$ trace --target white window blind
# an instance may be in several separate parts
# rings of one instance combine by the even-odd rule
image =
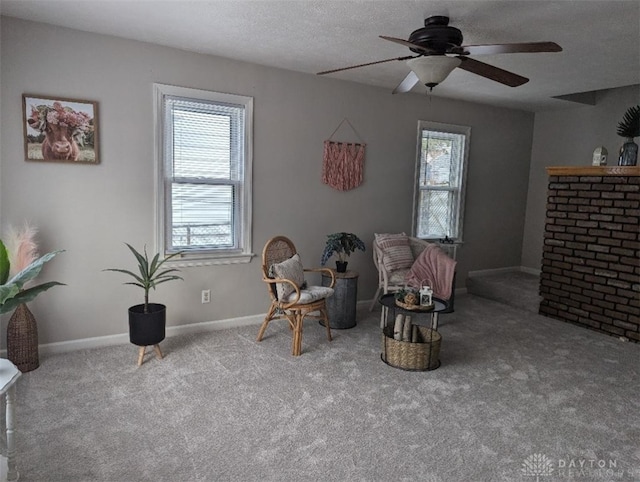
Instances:
[[[224,102],[218,99],[227,95],[166,86],[157,86],[161,92],[162,130],[161,138],[163,211],[162,218],[164,252],[169,253],[181,250],[188,254],[209,255],[231,255],[245,253],[250,249],[247,245],[250,216],[248,198],[249,180],[247,176],[248,154],[247,103]],[[190,96],[176,95],[172,92],[178,89]]]
[[[418,149],[416,175],[414,230],[417,237],[425,239],[441,239],[448,238],[454,241],[461,241],[462,233],[464,186],[464,178],[470,130],[469,128],[424,122],[420,122],[418,133]]]

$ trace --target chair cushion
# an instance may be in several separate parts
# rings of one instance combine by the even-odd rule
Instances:
[[[389,279],[388,281],[390,285],[403,286],[407,284],[405,279],[410,270],[411,269],[400,269],[402,270],[397,270],[390,273]]]
[[[394,271],[400,269],[407,269],[412,266],[414,259],[409,242],[408,236],[403,232],[398,234],[375,234],[375,239],[377,244],[383,253],[382,261],[387,271]]]
[[[300,290],[300,298],[296,304],[306,304],[311,303],[324,298],[328,298],[330,296],[334,294],[334,289],[328,287],[320,286],[310,286],[305,289]],[[282,301],[287,303],[295,300],[296,296],[295,290],[285,298],[281,299]]]
[[[299,255],[295,254],[291,258],[276,264],[272,265],[273,274],[275,278],[287,279],[295,283],[299,288],[304,282],[304,270]],[[292,293],[296,293],[292,285],[288,283],[276,283],[276,285],[278,300],[283,300]]]

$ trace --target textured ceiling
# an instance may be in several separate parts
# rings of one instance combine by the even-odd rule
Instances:
[[[477,44],[552,41],[564,47],[561,53],[511,54],[478,56],[474,58],[530,78],[530,82],[517,88],[511,88],[458,69],[432,92],[436,95],[534,111],[570,106],[569,102],[551,97],[640,84],[640,0],[579,0],[575,1],[477,0],[299,0],[279,1],[271,0],[157,1],[71,0],[0,0],[0,14],[45,23],[138,40],[312,74],[320,71],[411,54],[406,47],[380,39],[379,34],[407,39],[412,31],[423,26],[424,18],[433,15],[449,15],[452,25],[462,30],[465,45]],[[330,77],[383,87],[390,92],[410,71],[403,61],[385,63],[328,75]],[[421,85],[414,88],[410,95],[423,93],[427,90]]]

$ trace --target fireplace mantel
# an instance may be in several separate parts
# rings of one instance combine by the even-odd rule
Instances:
[[[552,167],[547,167],[546,169],[548,176],[633,176],[640,176],[640,166],[554,166]]]

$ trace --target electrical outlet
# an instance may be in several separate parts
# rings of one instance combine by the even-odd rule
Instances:
[[[202,290],[201,295],[201,301],[203,304],[208,303],[210,303],[210,290]]]

